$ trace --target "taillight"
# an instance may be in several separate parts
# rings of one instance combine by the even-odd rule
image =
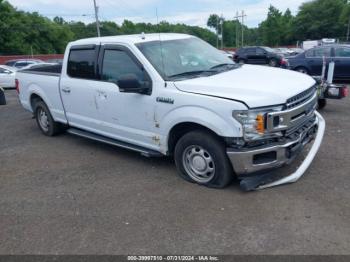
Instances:
[[[341,88],[341,92],[339,93],[341,93],[341,97],[343,98],[348,96],[349,92],[349,91],[347,87],[348,86],[344,86]]]
[[[283,65],[287,66],[288,64],[288,60],[287,60],[283,58],[281,61],[281,65]]]
[[[18,79],[15,79],[15,84],[17,93],[19,94],[20,92],[19,86],[19,82]]]

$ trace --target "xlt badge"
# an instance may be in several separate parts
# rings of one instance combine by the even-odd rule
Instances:
[[[157,96],[156,101],[162,103],[174,104],[174,99],[170,98],[162,97],[158,97]]]

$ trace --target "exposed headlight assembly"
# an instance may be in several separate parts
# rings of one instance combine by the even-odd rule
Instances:
[[[265,138],[282,136],[281,132],[275,133],[270,133],[266,131],[266,117],[267,113],[273,112],[277,112],[282,110],[282,106],[277,106],[279,107],[266,108],[254,110],[247,110],[233,111],[233,116],[236,120],[242,124],[244,137],[245,141],[252,141]]]

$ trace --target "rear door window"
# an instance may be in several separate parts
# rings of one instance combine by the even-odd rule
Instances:
[[[29,62],[18,62],[14,65],[17,67],[24,67],[30,64]]]
[[[307,50],[305,53],[305,55],[308,59],[309,58],[315,57],[315,53],[313,49],[309,49],[311,50]]]
[[[10,66],[11,66],[15,65],[16,61],[8,61],[10,62],[6,62],[5,65]]]
[[[325,47],[321,48],[316,48],[314,51],[314,57],[319,58],[321,58],[325,56],[326,57],[330,57],[331,55],[331,48],[329,47]]]
[[[259,55],[263,55],[267,52],[265,50],[261,48],[257,48],[256,50],[256,54]]]
[[[251,55],[255,55],[256,53],[256,49],[254,48],[247,48],[246,50],[246,54]]]
[[[70,51],[70,54],[68,60],[68,67],[67,72],[69,76],[74,78],[91,79],[96,79],[96,50],[95,48],[93,49],[74,49]]]
[[[350,58],[350,48],[343,47],[339,47],[335,49],[335,56],[338,57]]]

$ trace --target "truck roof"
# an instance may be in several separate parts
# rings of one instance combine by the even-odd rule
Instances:
[[[78,40],[71,43],[73,45],[86,45],[90,44],[111,43],[115,43],[120,42],[124,43],[135,44],[145,42],[158,41],[161,39],[162,41],[182,39],[193,37],[193,36],[185,34],[167,33],[158,33],[146,34],[140,33],[142,34],[124,35],[114,36],[100,37],[90,38]]]

